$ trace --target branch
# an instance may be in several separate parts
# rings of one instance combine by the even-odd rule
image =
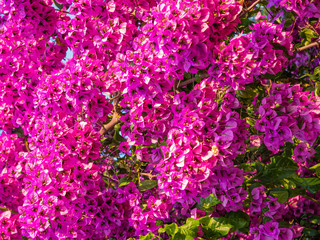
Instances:
[[[4,207],[0,207],[0,211],[9,211],[13,214],[20,214],[18,212]]]
[[[298,48],[294,51],[296,52],[300,52],[316,46],[320,46],[320,39],[316,40],[318,41],[309,44],[303,47]]]
[[[185,81],[180,83],[177,87],[182,87],[194,82],[196,78],[193,78],[189,79]],[[202,79],[201,80],[210,76],[209,74],[202,74],[198,76]]]
[[[110,176],[104,175],[103,177],[107,178],[117,183],[118,185],[119,183],[119,181],[118,180],[113,178]]]
[[[302,194],[302,196],[318,204],[319,206],[320,204],[320,202],[317,200],[311,197],[306,194]]]
[[[112,130],[116,124],[120,122],[120,115],[121,117],[120,109],[118,105],[119,101],[119,99],[121,96],[122,95],[118,92],[116,92],[114,97],[112,98],[113,102],[113,111],[114,113],[112,118],[110,122],[104,125],[102,125],[102,127],[99,132],[101,135],[105,135],[108,131]]]
[[[99,132],[101,135],[105,135],[108,131],[112,130],[116,124],[120,122],[120,114],[116,112],[113,115],[112,120],[108,123],[102,126],[102,127]]]
[[[139,173],[143,176],[147,176],[149,179],[150,180],[155,177],[157,176],[155,175],[150,174],[152,173]]]
[[[241,17],[253,9],[261,0],[258,0],[256,1],[249,6],[248,8],[244,9],[244,10],[240,15],[239,17],[241,18]]]
[[[121,95],[120,91],[119,93],[118,91],[117,95],[109,99],[111,101],[112,101],[120,97]]]

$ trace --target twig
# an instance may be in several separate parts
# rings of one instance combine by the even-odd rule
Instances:
[[[118,94],[115,96],[109,99],[111,101],[112,101],[120,97],[121,95],[121,93],[119,91]]]
[[[316,40],[318,41],[309,44],[303,47],[298,48],[293,52],[300,52],[316,46],[320,46],[320,39]]]
[[[106,133],[114,128],[114,126],[120,122],[120,114],[116,112],[113,115],[113,116],[110,122],[102,126],[102,127],[99,132],[101,135],[105,135]]]
[[[102,39],[104,38],[100,30],[98,22],[96,22],[97,27],[96,28],[100,35]]]
[[[306,194],[303,194],[302,196],[318,204],[319,206],[320,204],[320,202],[317,200],[311,197]]]
[[[113,109],[114,113],[112,118],[110,122],[102,126],[99,132],[102,135],[104,135],[109,131],[114,128],[115,125],[120,122],[120,115],[121,117],[120,109],[118,105],[120,96],[121,96],[120,92],[115,92],[116,96],[112,97],[113,101]]]
[[[274,17],[272,13],[270,13],[270,12],[266,7],[265,9],[272,18],[273,20],[274,18]]]
[[[140,173],[141,175],[149,177],[149,181],[150,180],[153,178],[157,176],[155,175],[150,174],[152,173]]]
[[[13,214],[20,214],[18,212],[4,207],[0,207],[0,211],[9,211]]]
[[[28,140],[28,135],[26,135],[24,139],[25,146],[27,151],[30,152],[30,150]]]
[[[261,0],[259,0],[255,1],[255,2],[251,4],[252,5],[247,8],[245,9],[244,10],[240,15],[239,17],[241,17],[247,13],[255,7]]]
[[[185,81],[180,83],[177,87],[182,87],[194,82],[196,78],[193,78],[189,79]],[[210,76],[209,74],[203,74],[199,75],[199,76],[201,80]]]
[[[108,175],[104,175],[103,177],[108,178],[109,181],[109,179],[117,183],[118,184],[119,184],[119,180],[115,179]]]

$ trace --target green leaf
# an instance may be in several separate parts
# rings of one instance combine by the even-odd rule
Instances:
[[[245,212],[239,211],[235,212],[231,211],[232,212],[227,213],[225,217],[225,222],[231,225],[233,230],[239,230],[248,227],[250,223],[250,217]]]
[[[202,79],[201,78],[199,74],[196,74],[195,77],[195,81],[198,83],[200,83]]]
[[[63,4],[60,4],[55,1],[57,0],[53,0],[54,5],[59,9],[61,10],[63,8]]]
[[[278,43],[272,42],[270,43],[273,45],[274,49],[278,50],[282,50],[283,51],[283,55],[284,55],[288,58],[290,58],[290,56],[288,52],[288,49],[282,45]]]
[[[225,218],[219,217],[209,218],[211,217],[206,216],[201,218],[200,217],[199,221],[202,226],[202,230],[204,233],[203,239],[208,239],[208,240],[220,238],[227,235],[232,227],[232,225],[230,224],[225,223]]]
[[[211,194],[206,198],[200,197],[200,204],[199,202],[196,206],[197,209],[202,210],[208,212],[213,211],[212,207],[216,205],[221,202],[215,195]]]
[[[179,232],[175,236],[175,237],[172,238],[172,240],[186,240],[187,239],[187,236]],[[191,240],[191,239],[195,239],[192,236],[191,239],[190,238],[188,238],[189,239]]]
[[[176,223],[173,223],[169,225],[166,224],[164,228],[165,232],[171,236],[174,237],[175,235],[178,231],[178,227]]]
[[[263,222],[264,223],[272,221],[272,218],[268,217],[264,217]]]
[[[132,182],[132,179],[126,176],[127,177],[122,177],[119,181],[119,185],[118,186],[119,188],[127,185],[131,182]]]
[[[312,170],[315,170],[317,176],[320,177],[320,163],[318,164],[313,166],[308,169]]]
[[[308,228],[304,228],[303,231],[304,234],[310,237],[316,237],[320,235],[318,231],[315,229]]]
[[[254,22],[250,20],[250,19],[246,17],[247,18],[242,18],[241,20],[241,24],[239,25],[239,29],[240,31],[244,31],[244,33],[248,33],[250,31],[249,26],[250,25],[253,23],[254,23]]]
[[[304,29],[300,32],[300,36],[304,39],[304,45],[306,45],[310,43],[313,38],[317,38],[319,35],[317,33],[310,29],[306,28]]]
[[[258,178],[265,184],[283,184],[284,179],[297,177],[296,170],[298,168],[296,164],[291,158],[283,156],[276,156],[271,158],[271,162],[267,165],[264,168],[260,177]]]
[[[240,168],[243,169],[244,172],[250,172],[254,171],[256,163],[254,162],[252,163],[242,163],[240,164]]]
[[[315,80],[316,77],[314,75],[307,73],[303,74],[300,78],[299,76],[299,79],[304,79],[302,78],[308,77],[312,80]]]
[[[270,195],[276,198],[277,198],[277,199],[279,203],[283,203],[287,202],[287,201],[289,197],[289,192],[285,189],[280,187],[278,188],[274,188],[270,190]]]
[[[121,123],[119,123],[115,125],[114,130],[115,131],[114,134],[114,139],[119,142],[122,142],[126,140],[120,135]]]
[[[318,97],[320,97],[320,83],[318,82],[316,82],[315,87],[315,95]]]
[[[315,150],[316,152],[315,157],[316,159],[320,159],[320,145],[316,147]]]
[[[276,79],[276,75],[270,74],[271,73],[267,73],[261,76],[264,78],[273,80]]]
[[[167,146],[167,142],[165,141],[164,141],[160,143],[160,146]]]
[[[184,72],[183,75],[184,79],[187,80],[192,78],[192,74],[187,72]]]
[[[283,221],[280,221],[279,224],[279,228],[290,228],[291,226],[291,224],[287,222]]]
[[[314,69],[314,73],[312,73],[316,76],[320,77],[320,66],[319,66]]]
[[[292,198],[297,196],[300,195],[301,195],[302,190],[298,188],[297,188],[293,187],[295,188],[289,189],[288,188],[289,196],[288,198]]]
[[[150,148],[158,148],[158,143],[152,143],[154,144],[146,145],[142,145],[136,146],[137,149]]]
[[[282,180],[287,178],[296,176],[296,169],[298,168],[294,167],[290,166],[291,167],[285,167],[267,166],[263,172],[262,176],[259,177],[260,180],[265,184],[280,184]]]
[[[163,226],[163,224],[164,224],[162,220],[156,220],[156,225],[159,226]]]
[[[244,99],[249,99],[254,98],[254,97],[256,94],[252,88],[250,87],[249,87],[244,90],[240,90],[236,91],[237,96]]]
[[[320,225],[320,216],[313,216],[312,218],[311,216],[310,222],[314,224]]]
[[[190,236],[186,236],[185,240],[194,240],[194,238]]]
[[[288,27],[292,25],[293,23],[293,21],[289,19],[289,20],[286,21],[284,25],[286,27]]]
[[[288,154],[287,155],[285,151],[284,156],[280,156],[272,157],[271,160],[271,165],[277,167],[293,167],[297,168],[297,164],[292,160],[290,153]]]
[[[138,188],[140,191],[144,191],[149,190],[157,186],[157,180],[145,180],[144,182],[143,180]]]
[[[320,189],[320,178],[312,177],[308,178],[294,177],[296,178],[292,178],[292,181],[296,183],[299,186],[312,193],[317,193]]]
[[[284,151],[282,155],[285,158],[287,158],[287,162],[288,161],[292,163],[291,156],[292,158],[294,147],[293,143],[287,142],[286,144],[285,142]]]
[[[247,117],[246,120],[246,124],[247,122],[250,126],[254,126],[255,124],[255,120],[251,118]]]
[[[185,224],[179,227],[179,233],[185,236],[196,237],[199,229],[199,221],[198,219],[188,218]]]
[[[155,236],[153,233],[149,232],[146,236],[140,236],[140,238],[138,239],[143,240],[152,240],[156,237]]]

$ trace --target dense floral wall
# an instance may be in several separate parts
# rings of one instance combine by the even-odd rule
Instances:
[[[270,1],[198,0],[0,0],[0,137],[0,239],[188,239],[250,239],[261,240],[320,239],[320,49],[320,0],[276,0]]]

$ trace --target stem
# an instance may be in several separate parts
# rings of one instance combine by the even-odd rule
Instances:
[[[311,197],[306,194],[303,194],[302,196],[318,204],[319,205],[320,205],[320,201],[317,200]]]
[[[103,177],[107,178],[109,183],[110,179],[111,180],[118,184],[119,184],[119,181],[118,180],[113,178],[110,176],[104,175]]]
[[[196,78],[192,78],[190,79],[189,79],[179,84],[177,87],[182,87],[194,82]],[[209,74],[202,74],[198,76],[202,79],[201,80],[210,76]]]
[[[115,99],[120,97],[121,95],[120,91],[117,95],[109,99],[111,101],[115,100]]]
[[[266,8],[265,9],[272,18],[273,20],[274,18],[274,17],[272,13]]]
[[[112,118],[110,122],[104,125],[102,125],[102,127],[99,132],[101,135],[105,135],[108,131],[112,130],[116,124],[120,122],[120,118],[121,114],[120,109],[118,105],[119,101],[119,99],[121,96],[120,92],[117,92],[113,94],[116,95],[112,97],[113,103],[113,111],[114,113]]]
[[[102,126],[102,127],[99,132],[101,135],[105,135],[108,131],[112,130],[116,124],[120,122],[120,118],[119,118],[120,116],[116,111],[113,116],[111,121],[108,123]]]
[[[96,28],[100,35],[103,40],[103,36],[100,30],[98,22],[96,22],[97,27]]]
[[[294,51],[296,52],[300,52],[316,46],[320,46],[320,39],[316,40],[318,41],[309,44],[303,47],[298,48]]]
[[[30,150],[28,140],[28,135],[26,135],[24,140],[25,146],[27,151],[30,152]]]
[[[152,173],[139,173],[143,176],[147,176],[149,179],[150,180],[155,177],[157,176],[155,175],[150,174]]]
[[[20,214],[18,212],[4,207],[0,207],[0,211],[11,211],[12,214]]]
[[[241,17],[247,13],[255,7],[261,0],[258,0],[253,3],[240,14],[240,18]]]
[[[18,50],[20,48],[25,47],[25,45],[21,45],[21,46],[15,48],[11,50],[11,53],[13,53],[13,51]]]

